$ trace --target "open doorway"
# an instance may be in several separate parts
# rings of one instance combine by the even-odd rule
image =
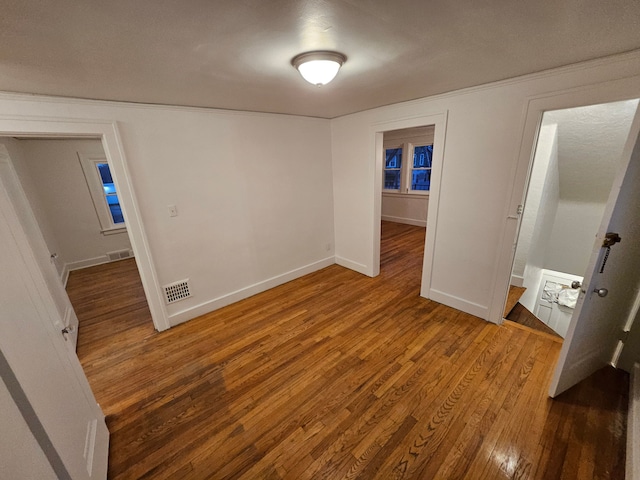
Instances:
[[[14,167],[50,252],[55,255],[51,260],[64,284],[70,272],[85,267],[134,256],[114,182],[100,139],[40,138],[1,137],[0,141],[8,147]]]
[[[439,197],[442,174],[447,120],[448,112],[438,113],[404,119],[371,126],[372,148],[372,153],[374,160],[373,190],[374,196],[374,207],[372,227],[373,231],[371,249],[372,257],[371,268],[367,269],[365,265],[361,272],[374,277],[380,273],[381,255],[381,226],[383,219],[383,196],[385,181],[385,172],[387,164],[384,145],[385,133],[394,131],[429,128],[432,132],[433,147],[427,152],[418,152],[418,160],[420,153],[426,154],[422,165],[415,170],[422,170],[416,173],[417,184],[423,189],[428,181],[428,196],[422,192],[423,198],[428,200],[423,208],[426,213],[425,217],[417,219],[429,225],[425,232],[422,253],[422,272],[420,286],[420,296],[438,301],[438,292],[431,289],[434,247],[437,229]],[[410,188],[414,173],[410,169],[405,171],[406,178],[404,184],[400,181],[397,194],[403,187]],[[393,215],[387,210],[384,215],[400,217],[407,214]],[[430,153],[431,157],[428,161],[426,156]],[[406,166],[411,166],[410,161]],[[430,161],[432,166],[427,166]]]
[[[522,216],[511,277],[511,287],[505,310],[504,317],[544,331],[548,329],[562,337],[566,335],[587,266],[594,248],[594,241],[617,173],[624,146],[638,105],[638,99],[545,112],[542,119],[529,180],[524,211]]]
[[[409,253],[420,258],[420,262],[410,261],[406,263],[421,269],[424,248],[431,177],[435,125],[430,125],[383,132],[383,180],[381,204],[381,241],[386,243],[388,251],[381,247],[380,268],[384,273],[384,266],[401,252],[405,254]]]
[[[383,142],[384,156],[384,166],[381,217],[383,221],[387,221],[417,226],[426,227],[431,177],[435,125],[424,126],[384,132]]]
[[[45,138],[12,136],[0,138],[0,142],[8,160],[3,166],[2,181],[6,186],[40,268],[60,314],[61,324],[56,326],[61,330],[70,350],[75,352],[78,338],[78,315],[65,292],[67,277],[80,269],[127,259],[137,269],[131,242],[108,161],[100,138]],[[104,295],[96,294],[92,303],[99,303]],[[148,315],[150,329],[154,325]]]

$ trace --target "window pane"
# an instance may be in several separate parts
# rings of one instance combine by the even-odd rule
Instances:
[[[400,170],[385,170],[385,176],[384,189],[400,190]]]
[[[402,148],[396,148],[394,149],[387,149],[385,153],[386,155],[385,168],[390,169],[401,168],[402,160]]]
[[[118,197],[114,194],[106,195],[107,204],[109,208],[113,223],[115,224],[124,223],[124,219]]]
[[[111,174],[109,166],[107,163],[98,163],[97,166],[98,170],[100,174],[101,180],[103,184],[114,184]]]
[[[105,195],[105,198],[112,220],[114,224],[120,224],[124,223],[124,219],[121,208],[118,196],[117,196],[115,187],[108,163],[96,163]]]
[[[430,169],[426,170],[412,170],[412,183],[411,190],[421,190],[428,191],[430,188],[430,180],[431,170]]]
[[[116,191],[110,170],[108,163],[98,163],[97,166],[105,194],[111,194],[116,193]]]
[[[107,204],[110,206],[113,205],[119,205],[119,200],[116,194],[109,194],[111,195],[106,195]]]
[[[414,147],[413,168],[431,168],[432,164],[433,145],[427,145],[425,146],[418,146]]]

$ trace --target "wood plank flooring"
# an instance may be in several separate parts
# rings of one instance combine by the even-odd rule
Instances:
[[[509,314],[519,301],[519,300],[527,289],[525,287],[521,287],[510,285],[507,299],[505,305],[504,313],[503,314],[503,318],[506,319]]]
[[[68,289],[80,319],[78,354],[97,398],[107,416],[111,437],[109,479],[503,479],[623,479],[628,381],[627,375],[607,368],[553,401],[545,393],[561,344],[531,331],[511,326],[500,327],[419,296],[424,228],[383,222],[381,275],[372,279],[335,265],[163,332],[154,332],[132,261],[124,261],[71,273]]]
[[[521,304],[518,301],[505,318],[506,319],[536,330],[555,336],[560,339],[563,338],[551,328],[539,319],[525,307]]]

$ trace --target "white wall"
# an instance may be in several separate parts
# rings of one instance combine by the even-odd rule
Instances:
[[[0,479],[40,479],[44,480],[57,478],[45,455],[20,412],[3,380],[0,377],[0,424],[2,428],[0,436]]]
[[[514,261],[513,274],[522,283],[527,262],[540,268],[544,267],[544,258],[535,258],[543,253],[551,233],[559,198],[559,180],[557,150],[557,125],[543,125],[540,130],[528,187],[525,207],[522,217]],[[549,229],[543,233],[541,229],[542,225],[548,225]],[[532,245],[535,254],[530,256]],[[539,217],[541,222],[535,227]]]
[[[63,277],[68,270],[108,261],[107,252],[131,249],[131,245],[126,232],[109,235],[102,235],[101,228],[77,153],[88,154],[105,155],[100,140],[94,139],[76,139],[54,140],[25,139],[12,141],[12,152],[18,153],[12,161],[40,226],[50,251],[58,254],[56,266]],[[0,143],[6,143],[9,139],[5,138]]]
[[[498,274],[504,254],[502,240],[506,227],[528,100],[587,85],[615,96],[621,84],[640,95],[640,60],[640,51],[624,55],[498,83],[376,109],[328,121],[301,117],[43,98],[26,95],[0,94],[0,112],[5,116],[116,120],[160,285],[189,277],[195,296],[167,307],[173,324],[250,293],[332,262],[335,226],[335,255],[365,274],[374,272],[373,258],[380,238],[374,238],[381,200],[375,153],[376,131],[385,131],[384,124],[433,115],[447,115],[438,215],[433,248],[431,291],[441,301],[487,319],[490,311],[501,312],[503,300]],[[169,204],[176,204],[180,215],[170,219],[166,211]],[[509,270],[504,273],[505,293]]]
[[[560,199],[544,268],[583,276],[594,247],[594,242],[614,180],[618,172],[624,145],[638,104],[638,100],[629,100],[555,111],[544,113],[543,124],[556,123],[558,130],[558,166],[560,178]]]
[[[333,221],[330,125],[328,120],[290,116],[98,102],[4,94],[0,96],[0,111],[6,116],[16,115],[117,121],[123,148],[158,278],[156,287],[189,278],[193,297],[166,307],[173,325],[252,293],[333,262]],[[178,217],[169,217],[167,205],[177,205]]]
[[[46,205],[42,202],[38,193],[38,189],[29,173],[28,164],[24,155],[21,141],[8,137],[0,138],[0,144],[5,146],[10,157],[10,160],[19,179],[22,188],[29,202],[29,205],[38,223],[41,232],[50,251],[51,252],[60,252],[61,249],[56,236],[52,225],[46,212]],[[64,261],[56,262],[59,274],[61,274]],[[28,224],[23,223],[23,228],[32,235],[33,233]],[[20,211],[19,217],[23,220],[28,213],[24,211]],[[13,197],[14,205],[18,199]]]
[[[600,92],[610,87],[615,97],[616,86],[610,81],[640,74],[640,53],[627,55],[443,95],[390,106],[343,117],[332,121],[333,174],[336,240],[336,256],[346,260],[345,264],[359,265],[362,272],[372,274],[375,270],[375,207],[377,197],[375,176],[375,131],[384,131],[384,124],[395,120],[447,113],[446,135],[437,225],[429,225],[429,229],[436,228],[431,275],[431,297],[487,319],[491,310],[499,317],[506,294],[498,283],[507,285],[510,267],[502,271],[504,252],[503,237],[507,224],[520,145],[523,135],[526,108],[530,98],[546,96],[571,88],[598,83]],[[640,82],[636,81],[637,92],[640,96]]]
[[[584,276],[594,245],[596,234],[600,226],[606,205],[606,203],[596,202],[576,202],[560,199],[545,261],[544,268],[564,272],[580,276]]]
[[[539,283],[541,279],[559,204],[559,180],[557,146],[557,124],[542,126],[537,145],[527,200],[527,204],[522,224],[520,237],[525,236],[521,251],[521,242],[519,237],[516,255],[516,259],[524,260],[523,279],[522,285],[527,289],[521,297],[520,302],[531,311],[535,311]]]
[[[382,220],[425,227],[426,223],[428,208],[429,195],[397,194],[382,193]]]

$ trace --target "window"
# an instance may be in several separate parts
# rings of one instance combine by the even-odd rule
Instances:
[[[105,234],[116,233],[124,230],[125,226],[125,222],[116,188],[109,165],[103,156],[95,156],[79,154],[80,161],[101,228],[101,232]]]
[[[111,220],[114,225],[124,224],[124,219],[114,183],[111,174],[109,166],[107,163],[95,163],[99,173],[104,193],[104,198],[108,207]]]
[[[402,150],[402,148],[385,149],[385,160],[384,183],[384,188],[388,190],[395,190],[400,191],[401,185]]]
[[[431,169],[433,149],[433,145],[426,145],[422,146],[414,146],[413,165],[411,177],[411,191],[420,190],[427,191],[430,189]]]
[[[387,132],[384,135],[384,148],[385,158],[383,177],[383,192],[387,193],[427,195],[430,191],[433,150],[434,126],[425,126]]]

